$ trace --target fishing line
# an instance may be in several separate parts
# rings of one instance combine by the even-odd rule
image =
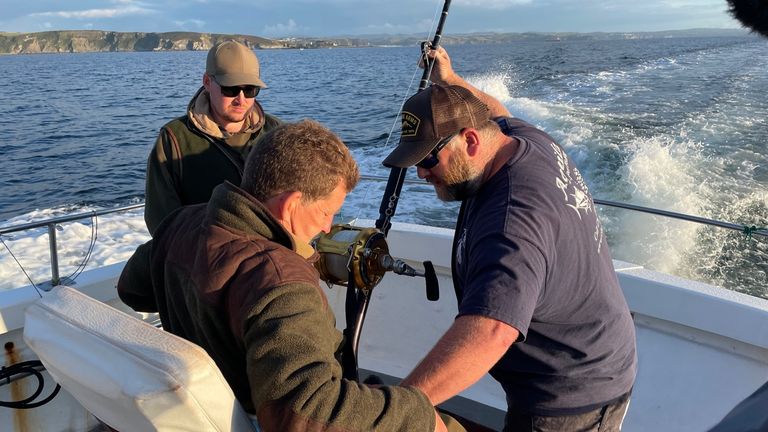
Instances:
[[[73,272],[68,278],[73,281],[83,272],[87,264],[92,256],[98,236],[98,217],[95,210],[92,210],[91,223],[91,238],[89,247],[87,252],[82,262]]]
[[[3,239],[1,234],[0,237],[0,241],[9,253],[13,259],[27,278],[38,294],[41,299],[43,297],[38,286],[34,282],[25,269],[13,253],[10,248]]]
[[[411,91],[414,82],[421,68],[417,66],[411,78],[407,89],[403,96],[396,115],[386,139],[385,143],[383,147],[388,148],[392,136],[400,120],[400,116],[403,107],[408,98],[411,96]],[[430,36],[441,12],[441,2],[438,1],[433,15],[433,19],[430,25],[430,30],[428,30],[425,40],[430,40]],[[368,202],[369,193],[374,182],[370,181],[365,188],[365,192],[363,198],[363,203]],[[357,214],[354,219],[359,219],[363,208],[363,206],[358,206]],[[421,55],[423,56],[423,51]]]

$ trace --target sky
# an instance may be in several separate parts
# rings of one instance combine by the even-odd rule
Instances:
[[[0,0],[0,32],[34,32],[52,30],[101,30],[125,32],[155,32],[184,31],[262,36],[271,38],[297,36],[334,36],[374,34],[428,34],[443,5],[443,0],[100,0]],[[630,32],[672,30],[695,28],[739,28],[740,24],[728,14],[726,0],[452,0],[444,34],[483,32]]]

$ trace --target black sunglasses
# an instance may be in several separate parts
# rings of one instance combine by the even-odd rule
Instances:
[[[259,93],[260,87],[251,85],[241,86],[224,86],[215,81],[220,88],[222,95],[226,97],[238,97],[241,91],[242,91],[245,98],[255,98]]]
[[[438,142],[438,143],[430,153],[422,160],[416,164],[416,166],[425,169],[432,169],[439,163],[438,154],[457,134],[452,134]]]

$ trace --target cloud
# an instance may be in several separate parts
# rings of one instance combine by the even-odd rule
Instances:
[[[296,23],[294,19],[290,18],[286,24],[279,23],[274,25],[265,25],[263,32],[269,35],[286,35],[297,32],[301,29]]]
[[[425,33],[431,31],[435,23],[430,19],[423,19],[414,24],[415,23],[407,24],[393,24],[388,22],[380,24],[370,24],[365,27],[365,33],[371,33],[397,34],[399,33],[411,34],[424,32]]]
[[[270,36],[318,36],[368,34],[428,34],[435,26],[442,2],[419,0],[384,2],[377,0],[281,0],[277,3],[258,0],[123,0],[91,0],[87,3],[71,0],[67,2],[46,0],[18,1],[0,0],[0,30],[22,32],[41,30],[48,22],[47,29],[83,29],[88,25],[106,30],[125,31],[168,31],[175,29],[221,33],[239,33],[250,34],[260,29]],[[474,31],[633,31],[639,29],[672,29],[700,27],[733,27],[738,25],[726,11],[726,2],[722,0],[454,0],[448,21],[447,34]],[[248,4],[253,13],[232,13],[236,5]]]
[[[139,15],[146,15],[154,12],[153,10],[139,6],[126,2],[127,6],[114,8],[93,9],[74,11],[58,11],[35,13],[28,15],[31,17],[54,17],[70,19],[84,19],[113,18],[122,16]]]
[[[180,28],[185,29],[193,28],[198,29],[202,29],[206,27],[206,22],[202,20],[194,19],[190,19],[186,20],[178,21],[173,21],[175,25],[176,25]]]
[[[534,0],[456,0],[455,4],[457,5],[496,10],[502,10],[523,5],[531,4]]]
[[[684,9],[697,8],[718,8],[722,10],[726,9],[726,3],[720,0],[665,0],[661,2],[663,8],[677,9],[686,8]]]

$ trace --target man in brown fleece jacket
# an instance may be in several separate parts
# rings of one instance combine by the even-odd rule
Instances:
[[[316,122],[307,120],[293,124],[284,124],[269,132],[249,155],[240,187],[227,182],[215,188],[209,203],[183,207],[172,213],[160,224],[151,242],[141,247],[128,262],[117,285],[121,300],[138,311],[159,312],[164,329],[202,346],[215,361],[245,409],[256,416],[263,431],[421,431],[446,430],[424,392],[414,387],[382,386],[376,388],[343,379],[339,358],[342,339],[312,263],[318,256],[308,243],[319,231],[329,232],[334,214],[340,210],[346,196],[359,180],[359,170],[347,147],[334,134]]]

